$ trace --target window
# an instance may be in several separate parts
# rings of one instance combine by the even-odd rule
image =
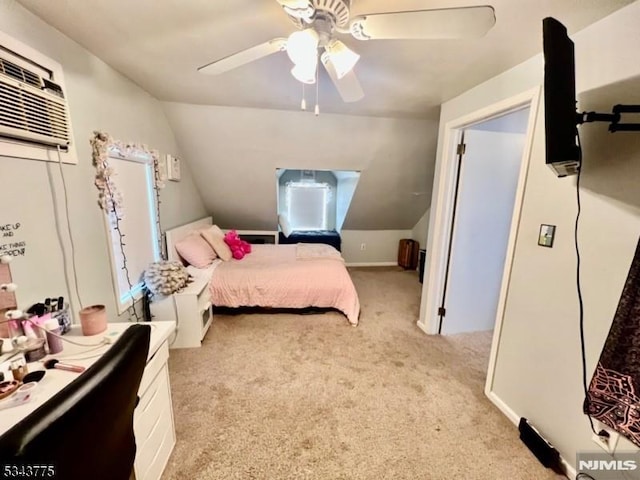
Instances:
[[[340,232],[345,220],[360,176],[360,172],[354,171],[322,170],[306,170],[277,168],[275,172],[277,208],[276,214],[279,222],[279,229],[282,230],[281,219],[286,219],[287,226],[286,230],[296,231],[307,230],[324,230]]]
[[[124,246],[121,248],[119,232],[113,227],[115,220],[113,212],[105,212],[105,223],[108,237],[111,241],[110,248],[112,275],[119,313],[122,313],[133,304],[132,297],[137,300],[142,296],[143,282],[142,277],[149,264],[160,259],[158,232],[156,221],[153,158],[149,153],[138,151],[124,155],[116,148],[110,147],[109,152],[109,164],[113,170],[112,177],[121,196],[122,213],[119,224],[120,230],[124,236],[123,240]]]
[[[286,198],[288,219],[293,230],[326,230],[328,227],[328,208],[331,191],[329,184],[305,182],[289,182],[286,186]]]

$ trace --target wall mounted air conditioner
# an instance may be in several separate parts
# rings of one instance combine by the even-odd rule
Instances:
[[[50,59],[0,32],[0,156],[4,156],[69,163],[77,163],[73,141],[69,111],[64,86],[61,66]]]
[[[0,108],[0,135],[50,145],[58,145],[66,150],[70,142],[69,124],[67,106],[61,86],[41,77],[35,73],[19,66],[2,57],[0,52],[0,97],[2,101]]]

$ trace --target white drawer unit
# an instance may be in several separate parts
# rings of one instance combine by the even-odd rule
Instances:
[[[209,281],[208,277],[197,278],[183,290],[170,296],[162,298],[151,303],[151,310],[154,320],[168,320],[176,322],[176,339],[170,344],[170,348],[188,348],[199,347],[211,324],[213,318],[208,287]]]
[[[158,322],[149,323],[151,334],[147,361],[138,390],[139,401],[134,412],[134,432],[136,443],[136,455],[134,463],[134,469],[137,480],[160,480],[176,441],[168,368],[169,349],[168,343],[175,329],[174,322]],[[87,352],[96,352],[96,340],[102,338],[107,339],[113,344],[131,323],[108,323],[106,331],[98,335],[89,337],[81,335],[80,325],[74,325],[65,337],[74,343],[66,343],[63,354],[69,359],[78,358],[72,362],[88,369],[109,347],[99,347],[98,353],[87,356]],[[39,388],[39,393],[29,402],[12,408],[12,414],[0,415],[0,436],[45,403],[61,390],[70,384],[76,376],[57,370],[52,370]],[[96,445],[100,445],[99,434],[96,438]]]
[[[134,467],[136,475],[136,480],[158,480],[168,460],[176,440],[174,426],[167,365],[166,362],[145,393],[140,397],[140,401],[136,409],[134,419],[134,428],[137,449]]]
[[[176,438],[167,362],[169,357],[168,338],[168,333],[160,345],[152,343],[148,359],[138,392],[139,402],[134,412],[134,432],[137,450],[134,465],[136,480],[159,480],[175,444]]]

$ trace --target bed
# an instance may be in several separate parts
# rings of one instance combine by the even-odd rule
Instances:
[[[340,253],[330,245],[301,243],[286,245],[252,245],[252,252],[242,259],[224,262],[217,258],[210,266],[202,269],[188,268],[191,274],[200,278],[207,278],[211,302],[215,307],[257,307],[283,309],[328,308],[335,309],[343,313],[351,325],[356,326],[358,322],[360,307],[357,293]],[[208,217],[166,232],[167,256],[169,260],[183,261],[176,251],[174,245],[191,233],[206,228],[212,224],[212,218]]]
[[[341,238],[339,233],[334,230],[317,230],[313,231],[293,231],[288,237],[283,234],[283,232],[279,232],[279,244],[320,243],[329,245],[334,247],[336,250],[341,251]]]

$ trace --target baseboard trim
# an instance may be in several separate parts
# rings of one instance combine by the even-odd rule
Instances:
[[[576,469],[569,464],[561,455],[560,459],[566,475],[569,479],[576,479],[577,473]]]
[[[428,331],[427,326],[422,323],[419,321],[415,323],[421,331],[422,330],[425,334],[430,335],[431,335],[431,332]]]
[[[517,426],[520,420],[520,416],[515,413],[508,405],[493,392],[485,392],[490,401],[510,420]]]
[[[485,392],[486,395],[493,404],[510,420],[517,426],[520,420],[520,416],[514,411],[501,399],[493,392]],[[575,479],[577,473],[574,467],[572,467],[560,454],[560,460],[568,478]]]
[[[397,262],[355,262],[353,263],[346,263],[344,264],[348,267],[373,267],[394,266],[398,266]]]

